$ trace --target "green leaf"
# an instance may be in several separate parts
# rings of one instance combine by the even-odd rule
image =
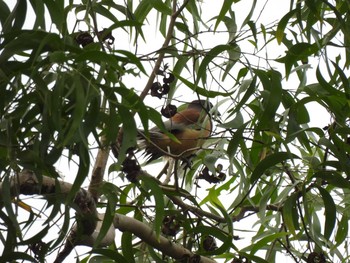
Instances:
[[[289,159],[298,159],[300,158],[296,155],[288,152],[277,152],[279,153],[274,153],[270,155],[269,155],[265,158],[257,165],[252,174],[250,179],[251,183],[255,183],[264,173],[266,170],[280,163],[282,163],[288,160]]]
[[[153,260],[152,262],[157,263],[164,263],[164,258],[162,258],[160,254],[157,254],[155,250],[152,246],[148,246],[148,251],[150,255]]]
[[[99,233],[94,243],[94,247],[99,247],[99,245],[102,240],[106,235],[110,229],[111,225],[112,226],[115,213],[115,209],[118,198],[119,190],[114,184],[108,183],[107,182],[103,184],[102,189],[99,190],[100,193],[107,197],[108,201],[106,207],[106,209],[104,213],[103,220]]]
[[[98,262],[104,263],[111,262],[128,262],[125,257],[122,256],[117,250],[107,248],[109,249],[92,249],[89,253],[102,255],[105,257],[98,256],[94,256],[90,258],[89,263]]]
[[[229,10],[230,16],[231,17],[225,17],[223,21],[224,21],[226,27],[229,35],[228,43],[233,44],[235,41],[236,43],[237,29],[237,25],[236,21],[235,12],[231,9]]]
[[[136,144],[137,133],[137,129],[133,114],[130,112],[129,108],[128,108],[121,104],[119,104],[118,106],[117,104],[118,112],[118,113],[121,118],[121,119],[123,126],[123,136],[118,161],[120,161],[124,160],[125,154],[127,150],[131,147],[134,147]]]
[[[58,237],[55,237],[53,244],[51,244],[51,247],[55,248],[57,246],[62,244],[62,241],[66,239],[67,238],[66,233],[70,233],[69,232],[71,225],[71,220],[70,213],[71,207],[69,206],[65,206],[62,214],[64,218],[63,224],[60,228],[60,231]],[[55,186],[57,188],[56,193],[60,193],[59,186],[59,185],[57,182]],[[59,200],[59,202],[60,204],[64,202],[64,200]],[[57,208],[61,210],[59,211],[61,214],[62,210],[61,212],[62,207],[59,207]],[[53,214],[49,216],[51,216],[55,213],[51,213]],[[53,219],[53,218],[54,217],[50,218]]]
[[[2,52],[0,56],[0,65],[1,65],[14,55],[19,54],[24,54],[21,52],[27,51],[31,51],[32,59],[37,57],[41,54],[48,51],[61,50],[64,44],[58,35],[53,33],[49,33],[42,31],[21,30],[9,33],[4,36],[4,41],[0,44],[0,48],[3,48]]]
[[[73,82],[72,89],[74,93],[75,97],[75,99],[74,108],[72,116],[69,120],[69,125],[66,125],[65,135],[63,141],[60,146],[66,146],[66,145],[74,142],[75,136],[77,134],[78,130],[82,123],[84,116],[86,112],[86,108],[88,104],[88,95],[86,91],[89,87],[83,87],[83,84],[79,75],[77,75],[74,79],[74,84]]]
[[[136,8],[134,13],[134,17],[136,18],[139,23],[143,24],[144,21],[148,14],[151,10],[152,8],[151,1],[147,0],[142,0]]]
[[[227,150],[227,154],[230,160],[231,160],[235,157],[239,144],[242,142],[243,134],[248,123],[246,123],[239,127],[231,138],[228,145]]]
[[[94,50],[86,50],[81,53],[82,54],[77,55],[76,60],[76,62],[79,62],[88,61],[100,64],[100,63],[104,62],[108,64],[108,65],[117,69],[122,69],[121,65],[118,63],[123,62],[128,62],[128,60],[124,57],[120,57],[105,53],[105,52]]]
[[[233,3],[239,2],[239,0],[226,0],[224,1],[219,14],[216,19],[216,22],[214,27],[214,31],[216,31],[218,26],[222,20],[223,21],[224,21],[226,13],[230,10]]]
[[[251,18],[254,13],[254,11],[256,6],[257,0],[253,0],[253,2],[251,6],[251,8],[248,14],[244,20],[241,27],[242,28],[251,21]]]
[[[226,97],[231,96],[234,92],[225,92],[210,91],[200,87],[193,83],[192,83],[179,75],[178,75],[174,73],[174,76],[195,92],[200,95],[204,96],[208,98],[216,98],[214,97],[221,96]]]
[[[122,20],[117,22],[116,22],[108,28],[107,32],[112,32],[112,30],[120,28],[129,27],[136,27],[138,29],[143,25],[137,21],[131,20]]]
[[[26,240],[22,241],[17,244],[21,245],[30,245],[38,243],[43,240],[48,233],[50,226],[46,225],[45,227],[38,232],[35,233],[35,235]]]
[[[285,34],[285,32],[284,32],[288,22],[289,22],[290,18],[294,16],[297,10],[295,9],[294,9],[289,12],[281,19],[280,20],[277,27],[276,33],[276,37],[278,44],[281,44]]]
[[[93,2],[93,9],[96,13],[100,14],[103,17],[108,19],[114,22],[114,23],[118,23],[119,22],[115,14],[113,14],[110,10],[106,8],[99,2]]]
[[[193,28],[194,32],[198,32],[200,31],[199,22],[203,22],[202,19],[200,12],[201,12],[199,8],[198,7],[198,3],[195,1],[188,1],[186,5],[186,9],[191,15],[193,19],[192,21],[193,25]]]
[[[153,196],[155,200],[155,209],[156,209],[155,213],[154,224],[153,224],[156,235],[158,237],[160,236],[162,224],[163,223],[165,206],[164,201],[164,194],[162,190],[159,186],[159,184],[155,179],[145,176],[140,176],[140,180],[144,183],[146,188],[149,188],[151,196]]]
[[[255,22],[251,21],[249,21],[248,24],[249,28],[250,26],[250,30],[252,33],[254,38],[254,42],[253,40],[248,40],[248,42],[249,42],[256,48],[258,48],[258,42],[257,35],[257,31]],[[262,24],[261,26],[262,30],[262,34],[264,37],[265,40],[266,38],[266,34],[265,29]]]
[[[278,62],[283,63],[284,63],[286,72],[286,77],[288,78],[290,74],[293,65],[297,65],[297,62],[300,61],[304,63],[304,62],[308,60],[308,57],[314,54],[319,51],[319,49],[317,45],[304,42],[302,42],[296,44],[289,48],[289,49],[284,57],[275,60]]]
[[[184,68],[187,68],[187,62],[189,61],[190,57],[191,56],[179,56],[173,69],[172,74],[175,76],[180,76]],[[177,89],[177,84],[178,78],[174,78],[176,79],[170,84],[170,91],[168,95],[168,99],[174,98],[173,97]]]
[[[242,252],[241,254],[240,252],[240,255],[245,257],[255,263],[272,263],[270,262],[269,262],[257,256],[256,256]]]
[[[343,96],[343,93],[337,89],[334,88],[331,83],[324,78],[320,66],[318,66],[316,70],[316,74],[317,82],[319,85],[315,87],[316,88],[312,91],[318,92],[314,94],[321,97],[331,95],[338,96]]]
[[[0,15],[0,19],[1,27],[3,32],[1,33],[6,33],[8,29],[8,25],[11,25],[10,16],[11,11],[4,1],[0,1],[0,11],[1,9]]]
[[[296,118],[296,120],[298,123],[299,124],[304,124],[309,122],[310,120],[309,112],[308,111],[305,105],[306,104],[314,100],[316,98],[305,97],[307,98],[304,98],[299,101],[298,101],[291,106],[291,109]]]
[[[237,112],[236,116],[231,120],[225,123],[217,125],[220,127],[227,129],[238,129],[242,127],[244,123],[243,124],[244,120],[243,115],[242,116],[241,112]]]
[[[254,243],[251,248],[251,254],[253,255],[260,250],[264,250],[268,245],[269,243],[281,238],[285,237],[289,234],[285,232],[280,232],[278,233],[274,233],[266,236],[260,240]]]
[[[232,115],[237,112],[241,111],[242,108],[246,103],[250,98],[251,100],[252,95],[256,90],[256,84],[257,78],[255,75],[252,80],[249,85],[249,86],[244,95],[242,99],[240,99],[238,104],[234,107],[232,111],[230,111],[230,115]],[[245,82],[243,83],[248,83],[246,82]]]
[[[129,18],[132,18],[131,11],[132,7],[127,5],[126,6],[118,4],[117,4],[112,0],[102,0],[101,3],[103,5],[109,6],[108,7],[108,9],[112,9],[112,8],[118,11],[122,14]]]
[[[17,3],[15,6],[11,15],[14,15],[14,22],[12,28],[13,31],[20,30],[22,29],[26,18],[27,12],[27,1],[17,1]]]
[[[45,9],[43,1],[40,1],[30,0],[31,4],[32,7],[35,13],[36,20],[35,21],[35,25],[34,23],[33,29],[37,29],[41,28],[41,30],[45,30]]]
[[[15,230],[14,237],[18,236],[15,233],[19,234],[21,234],[21,232],[19,224],[17,220],[17,216],[15,215],[15,211],[13,210],[12,201],[10,181],[8,176],[5,176],[2,183],[1,193],[0,197],[1,207],[4,206],[8,216],[11,222],[11,229],[13,226],[13,230]]]
[[[227,213],[227,209],[221,204],[215,203],[213,203],[217,209],[219,209],[222,214],[226,220],[227,224],[228,231],[226,232],[231,236],[233,236],[233,224],[231,216]],[[221,193],[221,190],[218,189],[218,193]],[[221,252],[222,253],[225,251]]]
[[[76,194],[80,189],[83,183],[88,176],[89,174],[89,164],[90,166],[89,157],[89,153],[86,147],[81,143],[80,143],[78,147],[79,148],[78,152],[79,160],[79,168],[75,178],[74,182],[70,191],[67,197],[65,204],[69,205],[76,195]]]
[[[338,73],[343,85],[342,86],[343,90],[344,89],[345,94],[348,100],[349,98],[350,100],[350,83],[348,79],[348,78],[344,72],[344,69],[341,69],[338,64],[339,63],[332,62],[332,64],[334,67],[336,72]]]
[[[331,142],[331,141],[324,137],[323,137],[319,139],[319,144],[325,146],[331,150],[335,156],[340,162],[339,163],[341,164],[341,168],[349,177],[350,173],[350,168],[348,155],[340,148]],[[332,135],[334,141],[335,140],[336,142],[336,135]],[[343,147],[342,143],[341,144]]]
[[[134,255],[133,245],[132,243],[133,237],[131,233],[129,232],[123,232],[121,240],[121,248],[123,255],[128,263],[133,263],[135,262]],[[123,262],[122,260],[121,262]]]
[[[149,1],[153,7],[154,8],[161,13],[170,16],[172,15],[172,9],[161,0],[149,0]]]
[[[175,26],[177,30],[187,35],[190,35],[191,33],[189,29],[187,24],[179,22],[175,22]]]
[[[330,239],[332,233],[335,226],[336,218],[336,213],[337,211],[336,206],[332,197],[328,191],[323,188],[318,186],[319,187],[317,187],[322,197],[324,203],[325,215],[324,234],[325,239],[328,240]]]
[[[21,260],[28,262],[32,262],[36,263],[38,261],[26,253],[20,252],[9,252],[7,253],[3,253],[3,254],[0,258],[0,262],[12,262],[16,261],[17,262]]]
[[[339,245],[339,244],[343,243],[345,239],[346,239],[348,235],[348,231],[349,227],[348,225],[349,217],[344,214],[341,219],[339,223],[336,225],[338,226],[336,236],[335,234],[335,238],[336,244],[333,246],[338,247]]]
[[[296,202],[299,197],[299,193],[293,193],[292,195],[288,197],[286,201],[284,202],[282,210],[284,223],[287,227],[290,232],[295,236],[296,235],[295,230],[299,229],[298,216],[297,206]]]
[[[126,62],[135,64],[144,74],[148,74],[147,73],[142,64],[137,56],[130,52],[125,50],[116,50],[113,52],[119,53],[125,56],[128,60],[128,61]],[[121,58],[119,55],[118,58]]]
[[[263,103],[264,107],[262,115],[259,119],[258,129],[265,129],[271,127],[271,123],[275,121],[276,112],[281,102],[282,98],[282,93],[281,74],[277,71],[271,70],[267,72],[260,70],[254,70],[255,74],[259,77],[264,89],[263,98],[264,96]]]
[[[237,46],[228,44],[226,45],[220,45],[216,46],[209,51],[205,56],[200,65],[197,74],[197,78],[196,85],[198,84],[201,79],[202,81],[202,83],[206,83],[206,80],[207,68],[209,64],[213,59],[217,58],[218,55],[224,51],[227,51],[236,52],[231,49],[236,47]]]
[[[331,171],[319,171],[314,174],[313,177],[319,178],[334,186],[341,188],[349,188],[350,190],[350,182],[342,176],[339,172],[330,170]]]
[[[64,36],[67,32],[65,31],[68,29],[64,28],[64,26],[66,23],[66,12],[67,12],[64,7],[64,1],[48,0],[44,0],[44,2],[48,10],[50,15],[50,19],[52,20],[53,24],[55,24],[60,33],[64,34]]]
[[[128,103],[127,107],[132,111],[138,114],[141,120],[143,126],[146,131],[148,130],[149,114],[149,110],[140,98],[135,92],[133,89],[129,89],[126,87],[121,86],[123,87],[119,87],[114,91],[119,94],[120,94],[123,99],[123,103],[125,99]]]
[[[222,81],[224,81],[226,77],[230,72],[233,67],[239,59],[241,55],[241,51],[240,47],[236,44],[231,44],[229,45],[233,48],[227,50],[229,56],[228,60],[226,64],[226,66],[222,79]]]

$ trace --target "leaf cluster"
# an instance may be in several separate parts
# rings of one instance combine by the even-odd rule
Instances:
[[[348,242],[350,155],[349,103],[350,93],[349,70],[350,56],[349,23],[350,5],[345,1],[292,1],[276,23],[267,23],[255,15],[269,11],[257,1],[234,0],[220,1],[217,14],[208,13],[206,3],[199,1],[146,0],[117,2],[108,0],[92,1],[18,0],[14,5],[0,0],[0,183],[0,216],[2,252],[0,261],[23,260],[42,261],[62,245],[74,219],[79,223],[79,210],[73,200],[84,183],[91,181],[89,188],[97,205],[105,213],[93,252],[81,261],[170,262],[174,258],[181,262],[211,262],[215,260],[229,262],[277,262],[282,255],[294,262],[312,262],[315,258],[330,262],[345,262],[349,259]],[[176,181],[174,186],[160,182],[156,177],[161,171],[143,162],[140,154],[132,155],[136,175],[130,183],[122,171],[123,160],[131,156],[130,149],[136,146],[139,126],[147,134],[150,126],[155,125],[165,131],[157,103],[191,101],[191,97],[210,99],[215,105],[213,112],[215,128],[212,137],[191,161],[190,168],[177,162],[170,170]],[[57,193],[42,197],[48,201],[40,211],[30,207],[25,217],[18,209],[17,204],[27,189],[14,189],[10,181],[24,169],[34,171],[40,183],[47,177],[57,179]],[[127,216],[153,229],[152,239],[130,229],[117,235],[116,242],[102,248],[98,247],[117,216]],[[174,256],[172,252],[158,245],[162,235],[191,253]],[[172,79],[166,82],[166,92],[154,91],[157,99],[150,100],[152,84],[157,83],[163,68]],[[71,179],[72,191],[62,201],[58,187],[62,171]],[[163,45],[151,42],[148,25],[159,32]],[[48,240],[50,228],[58,225],[61,233],[53,240]],[[109,153],[109,148],[116,143],[120,144],[116,161]],[[27,231],[34,230],[38,221],[41,229],[28,238]],[[237,18],[242,6],[247,10],[243,18]],[[73,207],[78,213],[73,219],[69,210]],[[151,177],[143,170],[152,168]],[[40,225],[40,216],[45,216],[45,222]],[[32,252],[24,254],[23,246]],[[220,40],[213,44],[207,39]],[[220,116],[214,116],[218,109]]]

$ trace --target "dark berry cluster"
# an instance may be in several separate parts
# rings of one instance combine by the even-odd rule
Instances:
[[[135,183],[137,180],[137,176],[139,173],[141,169],[140,166],[134,157],[133,154],[128,154],[126,158],[123,162],[122,167],[122,173],[123,171],[126,175],[126,177],[130,182]]]
[[[161,113],[164,117],[169,118],[170,118],[176,114],[177,112],[177,107],[175,105],[169,104],[167,105],[161,109]]]
[[[212,174],[206,166],[198,176],[197,179],[203,179],[209,182],[210,183],[216,183],[214,184],[221,182],[225,180],[226,176],[226,174],[222,172],[222,165],[219,164],[216,169],[216,175]]]
[[[163,84],[162,84],[158,81],[157,81],[152,84],[151,91],[151,96],[158,97],[159,99],[163,97],[161,96],[168,94],[170,90],[170,83],[172,83],[175,79],[174,75],[171,73],[167,72],[168,65],[165,65],[163,70],[158,70],[157,75],[163,76]]]
[[[178,232],[180,228],[181,224],[179,220],[177,219],[175,215],[170,215],[172,216],[165,216],[163,220],[162,229],[162,233],[165,235],[171,236],[175,236]]]
[[[94,38],[89,32],[85,31],[84,32],[80,32],[76,37],[75,39],[77,43],[83,47],[87,46],[89,44],[94,43]],[[113,44],[115,39],[112,35],[111,31],[106,29],[102,29],[104,30],[97,32],[97,37],[102,41],[108,41],[106,42],[110,45]]]
[[[207,236],[203,239],[203,248],[204,250],[209,252],[212,251],[216,250],[218,248],[216,242],[215,238],[212,236],[209,235]]]

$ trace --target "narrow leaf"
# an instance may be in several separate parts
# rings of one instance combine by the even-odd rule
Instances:
[[[334,170],[329,170],[331,171],[322,171],[316,172],[313,176],[313,177],[320,178],[330,184],[337,187],[342,188],[349,188],[350,190],[350,182],[346,179],[338,172]]]
[[[250,179],[251,183],[255,183],[264,173],[266,170],[278,164],[288,160],[289,159],[298,159],[300,158],[296,155],[288,152],[280,152],[269,155],[265,158],[257,165],[252,174]]]
[[[269,243],[281,238],[285,237],[288,233],[284,232],[280,232],[278,233],[274,233],[263,238],[257,242],[254,243],[251,250],[251,254],[255,254],[257,251],[262,250],[268,246],[269,246]]]
[[[114,260],[110,262],[128,262],[125,257],[124,257],[116,251],[118,250],[107,248],[109,249],[93,249],[90,253],[102,255],[108,258],[110,259],[108,260]],[[106,258],[102,257],[98,258],[92,257],[89,262],[106,262]]]
[[[140,176],[140,179],[144,182],[146,187],[150,189],[150,194],[154,197],[155,201],[156,211],[155,210],[154,226],[155,232],[157,237],[161,236],[160,235],[162,224],[164,217],[164,206],[165,208],[164,199],[164,195],[162,190],[159,186],[158,182],[152,178],[151,178],[144,176]]]
[[[221,21],[223,21],[227,12],[229,11],[233,3],[237,2],[237,0],[227,0],[223,1],[223,4],[220,11],[219,15],[217,17],[216,22],[214,27],[214,31],[218,29],[217,28]]]
[[[200,87],[193,83],[192,83],[179,75],[178,75],[174,73],[174,76],[195,92],[199,94],[208,98],[214,98],[218,96],[223,96],[225,97],[230,96],[234,93],[233,92],[229,92],[223,93],[225,92],[210,91]]]
[[[325,239],[329,240],[333,231],[335,225],[336,219],[336,206],[332,197],[328,191],[321,187],[317,187],[320,192],[321,195],[324,203],[325,213],[324,235]]]
[[[290,18],[293,17],[296,12],[296,9],[294,9],[289,12],[280,20],[278,24],[276,33],[276,37],[278,44],[281,44],[285,33],[284,32],[288,22],[289,22]]]
[[[237,151],[238,147],[242,140],[243,136],[243,134],[248,123],[247,123],[238,128],[237,130],[232,137],[229,142],[227,149],[227,153],[230,160],[232,160],[234,157]]]
[[[214,59],[221,53],[224,51],[227,51],[232,49],[232,46],[230,45],[218,45],[213,48],[206,54],[199,67],[197,75],[197,79],[196,84],[198,84],[201,79],[204,84],[206,82],[206,78],[207,68],[210,62]]]
[[[289,197],[288,197],[283,206],[282,210],[284,223],[292,234],[295,235],[295,230],[299,228],[298,219],[297,205],[296,204],[299,193],[294,193]]]
[[[337,226],[338,226],[337,232],[335,238],[336,243],[335,245],[336,247],[340,244],[344,242],[344,241],[347,237],[348,233],[348,227],[349,229],[348,223],[349,219],[347,218],[349,217],[344,214],[341,219]]]
[[[133,238],[132,234],[129,232],[123,232],[121,240],[121,248],[123,255],[124,256],[126,260],[125,262],[131,263],[135,263],[134,255],[133,246],[132,242]]]

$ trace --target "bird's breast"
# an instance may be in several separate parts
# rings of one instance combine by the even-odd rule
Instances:
[[[210,130],[198,129],[200,130],[192,129],[185,129],[181,131],[177,131],[173,133],[177,139],[178,142],[171,139],[167,136],[164,133],[160,139],[160,137],[156,138],[152,138],[151,141],[165,152],[167,152],[173,155],[182,155],[185,157],[191,154],[195,151],[202,146],[205,140],[210,134]],[[154,145],[153,148],[157,148]],[[148,147],[152,147],[151,145]]]

